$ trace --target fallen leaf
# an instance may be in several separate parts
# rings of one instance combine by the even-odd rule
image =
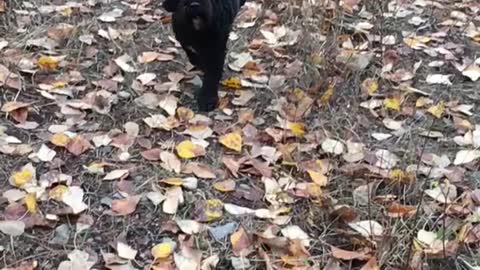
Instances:
[[[480,66],[474,63],[474,64],[469,65],[467,68],[462,71],[462,75],[466,76],[467,77],[471,80],[475,82],[476,81],[480,78]]]
[[[70,137],[63,133],[56,133],[50,137],[50,142],[55,145],[61,147],[65,147],[70,143],[71,139]]]
[[[217,182],[213,185],[216,190],[223,192],[230,192],[235,190],[236,184],[234,180],[228,179],[230,180],[226,180],[218,182]]]
[[[387,207],[386,212],[388,216],[394,218],[407,217],[411,216],[415,214],[417,209],[414,206],[402,205],[395,202],[389,206]]]
[[[113,10],[102,13],[98,18],[100,21],[105,22],[115,22],[117,18],[121,17],[123,13],[123,10],[116,8],[113,9]]]
[[[208,222],[219,219],[223,216],[223,202],[217,199],[209,199],[211,200],[206,200],[198,201],[196,204],[194,214],[196,218],[197,221],[202,222]]]
[[[438,105],[431,106],[428,110],[428,112],[434,116],[439,119],[441,118],[445,110],[444,102],[442,101],[437,104]]]
[[[458,152],[457,153],[454,161],[454,165],[460,165],[469,163],[480,158],[480,150],[461,150]]]
[[[171,241],[167,241],[156,245],[151,249],[151,253],[155,259],[163,259],[167,258],[172,254],[174,250],[176,245],[175,242]]]
[[[10,184],[16,187],[21,187],[29,183],[34,183],[36,180],[36,173],[35,169],[31,163],[28,163],[21,168],[21,170],[14,173],[12,175],[10,178]]]
[[[384,104],[386,108],[397,111],[400,111],[401,107],[401,102],[399,98],[395,97],[390,97],[392,98],[387,98],[384,100]]]
[[[114,170],[106,174],[103,180],[110,180],[123,179],[127,177],[129,173],[129,170],[127,169],[116,169],[118,170]]]
[[[207,229],[207,226],[204,225],[194,220],[184,220],[178,219],[177,218],[176,223],[182,232],[192,235],[192,234],[196,234],[202,232]]]
[[[378,82],[371,78],[367,78],[362,82],[361,87],[362,90],[365,94],[372,95],[378,90]]]
[[[78,135],[69,141],[68,146],[67,144],[66,148],[68,151],[76,156],[78,156],[90,149],[93,148],[89,141],[82,136]]]
[[[351,228],[359,233],[363,236],[367,238],[374,237],[379,237],[383,235],[383,231],[384,231],[383,227],[377,222],[372,220],[365,220],[363,221],[353,222],[348,224]]]
[[[401,160],[396,155],[384,149],[380,149],[375,152],[376,159],[377,158],[378,159],[376,163],[374,165],[383,169],[391,169],[396,166],[396,164]]]
[[[143,151],[140,153],[142,157],[150,161],[157,161],[161,159],[160,154],[161,156],[162,150],[159,148],[154,148],[150,149]]]
[[[232,249],[233,253],[237,256],[243,256],[241,257],[248,255],[249,251],[249,248],[252,244],[248,235],[242,226],[240,226],[238,230],[230,236],[230,240],[232,245]]]
[[[331,246],[331,252],[333,257],[337,259],[344,260],[367,260],[372,257],[367,252],[363,251],[350,251],[338,248]]]
[[[96,256],[93,256],[86,252],[76,249],[72,250],[67,256],[69,260],[67,261],[62,261],[58,267],[58,270],[59,270],[82,269],[87,270],[91,269],[97,262],[97,260]]]
[[[176,266],[178,270],[190,270],[199,269],[201,263],[202,253],[201,251],[195,250],[192,249],[186,246],[182,246],[180,253],[174,253],[174,261]]]
[[[56,152],[44,144],[42,144],[37,154],[37,157],[41,160],[39,161],[48,162],[52,161],[56,154]]]
[[[30,104],[30,103],[19,102],[15,101],[9,101],[11,102],[7,102],[3,105],[1,110],[4,112],[9,113],[13,112],[14,111],[22,108],[26,108],[31,105]]]
[[[299,123],[289,122],[287,126],[288,126],[289,130],[291,130],[294,135],[298,137],[302,137],[306,132],[306,129],[303,123]]]
[[[170,152],[164,151],[163,151],[159,154],[159,158],[163,161],[162,166],[166,169],[170,171],[172,171],[176,173],[180,173],[181,169],[181,162],[178,158],[177,156]]]
[[[231,133],[230,133],[223,135],[219,138],[219,142],[226,147],[230,149],[234,150],[238,152],[241,152],[243,141],[241,134],[238,132],[233,132]]]
[[[62,200],[64,203],[72,208],[74,214],[77,214],[82,212],[88,208],[88,207],[83,201],[84,192],[82,188],[78,186],[70,186],[67,191],[63,193],[62,198]]]
[[[181,187],[175,186],[167,190],[166,195],[165,193],[166,198],[163,203],[163,208],[162,206],[163,212],[164,212],[168,214],[175,214],[178,208],[179,204],[183,203],[184,199],[183,197],[183,193]]]
[[[226,87],[233,89],[241,89],[242,85],[241,84],[241,79],[238,77],[232,77],[222,81],[221,84]]]
[[[344,145],[339,141],[332,139],[327,138],[327,139],[322,142],[321,146],[323,150],[324,151],[335,155],[339,155],[343,153],[344,151]]]
[[[448,85],[448,86],[452,85],[452,82],[450,80],[451,75],[433,74],[429,74],[426,79],[426,82],[429,84],[435,84]]]
[[[22,235],[24,232],[25,227],[25,223],[21,221],[11,220],[2,220],[4,221],[0,221],[0,231],[5,234],[13,237]]]
[[[134,260],[138,252],[138,251],[134,249],[130,246],[127,244],[120,241],[117,241],[117,244],[116,249],[119,257],[130,260]]]
[[[133,59],[127,54],[125,54],[115,59],[114,62],[124,71],[129,73],[136,72],[136,69],[131,65],[127,62],[131,62]]]
[[[41,56],[38,61],[38,65],[40,69],[45,70],[54,70],[58,69],[59,65],[59,59],[54,57],[48,56]]]
[[[157,191],[147,192],[146,197],[156,206],[157,206],[166,199],[166,196],[162,193],[159,191]]]
[[[326,186],[328,182],[328,177],[318,172],[311,170],[307,170],[308,173],[313,182],[322,187]]]
[[[174,116],[176,113],[177,106],[178,100],[175,96],[171,95],[167,95],[163,97],[162,97],[159,103],[160,108],[161,108],[166,111],[169,115]]]
[[[453,202],[457,197],[457,188],[453,185],[445,183],[446,184],[441,184],[433,188],[424,190],[425,194],[442,204],[449,204]]]
[[[112,201],[112,209],[116,215],[122,215],[122,216],[131,214],[132,213],[136,210],[137,205],[140,200],[141,196],[136,195],[138,196],[134,196],[128,197],[124,199],[117,199]]]
[[[303,246],[308,247],[310,244],[310,238],[307,233],[304,232],[299,226],[295,225],[289,225],[281,230],[282,235],[289,239],[290,240],[300,240]]]
[[[215,179],[216,177],[215,173],[214,173],[210,167],[204,164],[197,162],[189,162],[183,169],[184,174],[185,173],[192,173],[196,176],[200,178],[209,179]]]
[[[379,266],[378,265],[376,257],[372,257],[360,270],[380,270]]]
[[[177,145],[176,148],[177,153],[181,158],[186,159],[194,158],[196,157],[205,155],[205,150],[202,146],[195,144],[191,141],[189,140],[185,140]]]
[[[26,206],[29,213],[33,214],[37,213],[38,209],[38,203],[37,205],[36,195],[33,193],[29,193],[25,196],[24,201]]]

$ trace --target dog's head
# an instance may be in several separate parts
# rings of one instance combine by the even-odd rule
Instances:
[[[187,18],[191,20],[193,25],[195,29],[200,30],[205,26],[210,24],[212,20],[213,16],[213,9],[212,0],[183,0],[181,3],[181,7],[184,11]]]

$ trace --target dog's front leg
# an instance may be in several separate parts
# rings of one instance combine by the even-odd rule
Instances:
[[[213,110],[217,107],[219,98],[218,97],[218,89],[220,81],[222,77],[225,58],[226,52],[226,39],[224,42],[222,41],[207,49],[205,53],[202,56],[202,67],[204,74],[203,84],[197,95],[197,101],[198,107],[200,111],[208,112]]]

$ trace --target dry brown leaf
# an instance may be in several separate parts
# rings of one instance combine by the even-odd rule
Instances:
[[[153,161],[157,161],[161,159],[160,154],[161,156],[162,151],[161,148],[154,148],[147,150],[143,151],[140,153],[142,157],[148,160]]]
[[[192,173],[196,176],[200,178],[209,179],[214,179],[216,178],[215,174],[211,168],[208,165],[197,162],[190,162],[183,168],[183,172],[187,174],[191,174]]]
[[[122,215],[120,216],[128,215],[132,213],[136,210],[137,205],[140,200],[141,196],[137,195],[133,196],[123,199],[112,200],[112,211],[113,209],[115,215]]]
[[[406,217],[411,216],[415,214],[417,209],[415,206],[402,205],[395,202],[389,206],[387,207],[386,212],[389,217],[397,218],[402,217]]]
[[[219,191],[224,192],[230,192],[235,190],[236,184],[234,180],[228,179],[230,180],[226,180],[218,182],[217,182],[214,184],[214,188]]]
[[[368,252],[362,251],[350,251],[331,246],[331,252],[333,257],[338,259],[345,260],[367,260],[371,258],[372,257]]]
[[[232,245],[232,249],[233,253],[237,256],[247,256],[250,251],[249,249],[252,244],[252,243],[248,235],[242,226],[240,226],[238,230],[230,236],[230,240]]]
[[[90,149],[93,148],[93,147],[88,140],[83,137],[82,135],[79,135],[70,140],[66,147],[67,150],[71,153],[77,156],[81,155],[81,154]]]

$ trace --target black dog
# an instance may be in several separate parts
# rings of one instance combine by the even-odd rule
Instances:
[[[223,72],[223,68],[227,50],[227,43],[232,25],[238,12],[245,2],[245,0],[165,0],[162,5],[167,11],[173,13],[172,20],[173,30],[176,38],[180,43],[187,55],[190,62],[204,73],[203,83],[202,87],[197,95],[197,102],[200,111],[212,111],[217,107],[218,101],[218,88]]]

